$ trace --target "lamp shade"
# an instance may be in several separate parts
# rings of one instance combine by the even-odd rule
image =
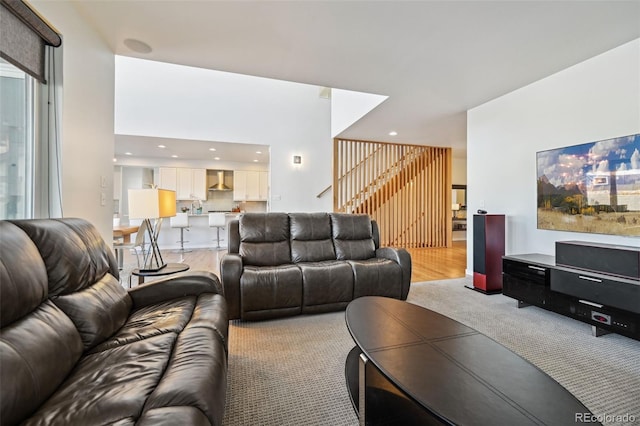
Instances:
[[[155,189],[129,189],[128,192],[129,219],[138,219],[161,218],[172,217],[176,215],[176,191],[161,189],[153,188]]]

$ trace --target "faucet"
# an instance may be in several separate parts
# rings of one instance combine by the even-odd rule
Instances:
[[[198,199],[191,201],[191,214],[196,214],[198,209],[201,209],[202,207],[202,202]]]

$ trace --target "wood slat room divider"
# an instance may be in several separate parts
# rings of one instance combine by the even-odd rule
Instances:
[[[433,247],[450,247],[452,243],[451,178],[451,149],[447,148],[353,140],[334,139],[334,212],[365,213],[377,221],[380,229],[381,245],[387,246],[412,248]]]

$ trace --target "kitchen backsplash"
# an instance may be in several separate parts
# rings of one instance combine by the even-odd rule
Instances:
[[[205,214],[211,211],[231,211],[238,207],[241,211],[252,212],[262,212],[266,211],[267,203],[263,201],[249,202],[241,202],[233,201],[232,192],[220,192],[211,198],[202,202],[202,213]],[[183,207],[187,208],[190,213],[192,204],[190,201],[177,201],[177,211],[180,212]],[[222,194],[229,194],[229,197],[222,196]],[[193,203],[195,209],[197,202]]]

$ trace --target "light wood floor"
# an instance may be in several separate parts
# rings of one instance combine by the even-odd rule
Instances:
[[[464,277],[466,266],[466,241],[454,241],[451,248],[432,248],[408,249],[412,259],[412,282],[416,282]]]
[[[412,259],[412,282],[416,282],[464,277],[466,265],[466,241],[454,241],[452,248],[438,248],[408,249]],[[219,276],[219,260],[226,252],[225,250],[201,249],[195,249],[183,254],[169,250],[162,250],[162,255],[166,263],[185,263],[189,265],[191,270],[208,270]],[[121,281],[126,284],[131,270],[137,267],[135,255],[127,251],[124,257],[124,267],[121,273]],[[137,279],[135,276],[132,282],[137,283]]]

